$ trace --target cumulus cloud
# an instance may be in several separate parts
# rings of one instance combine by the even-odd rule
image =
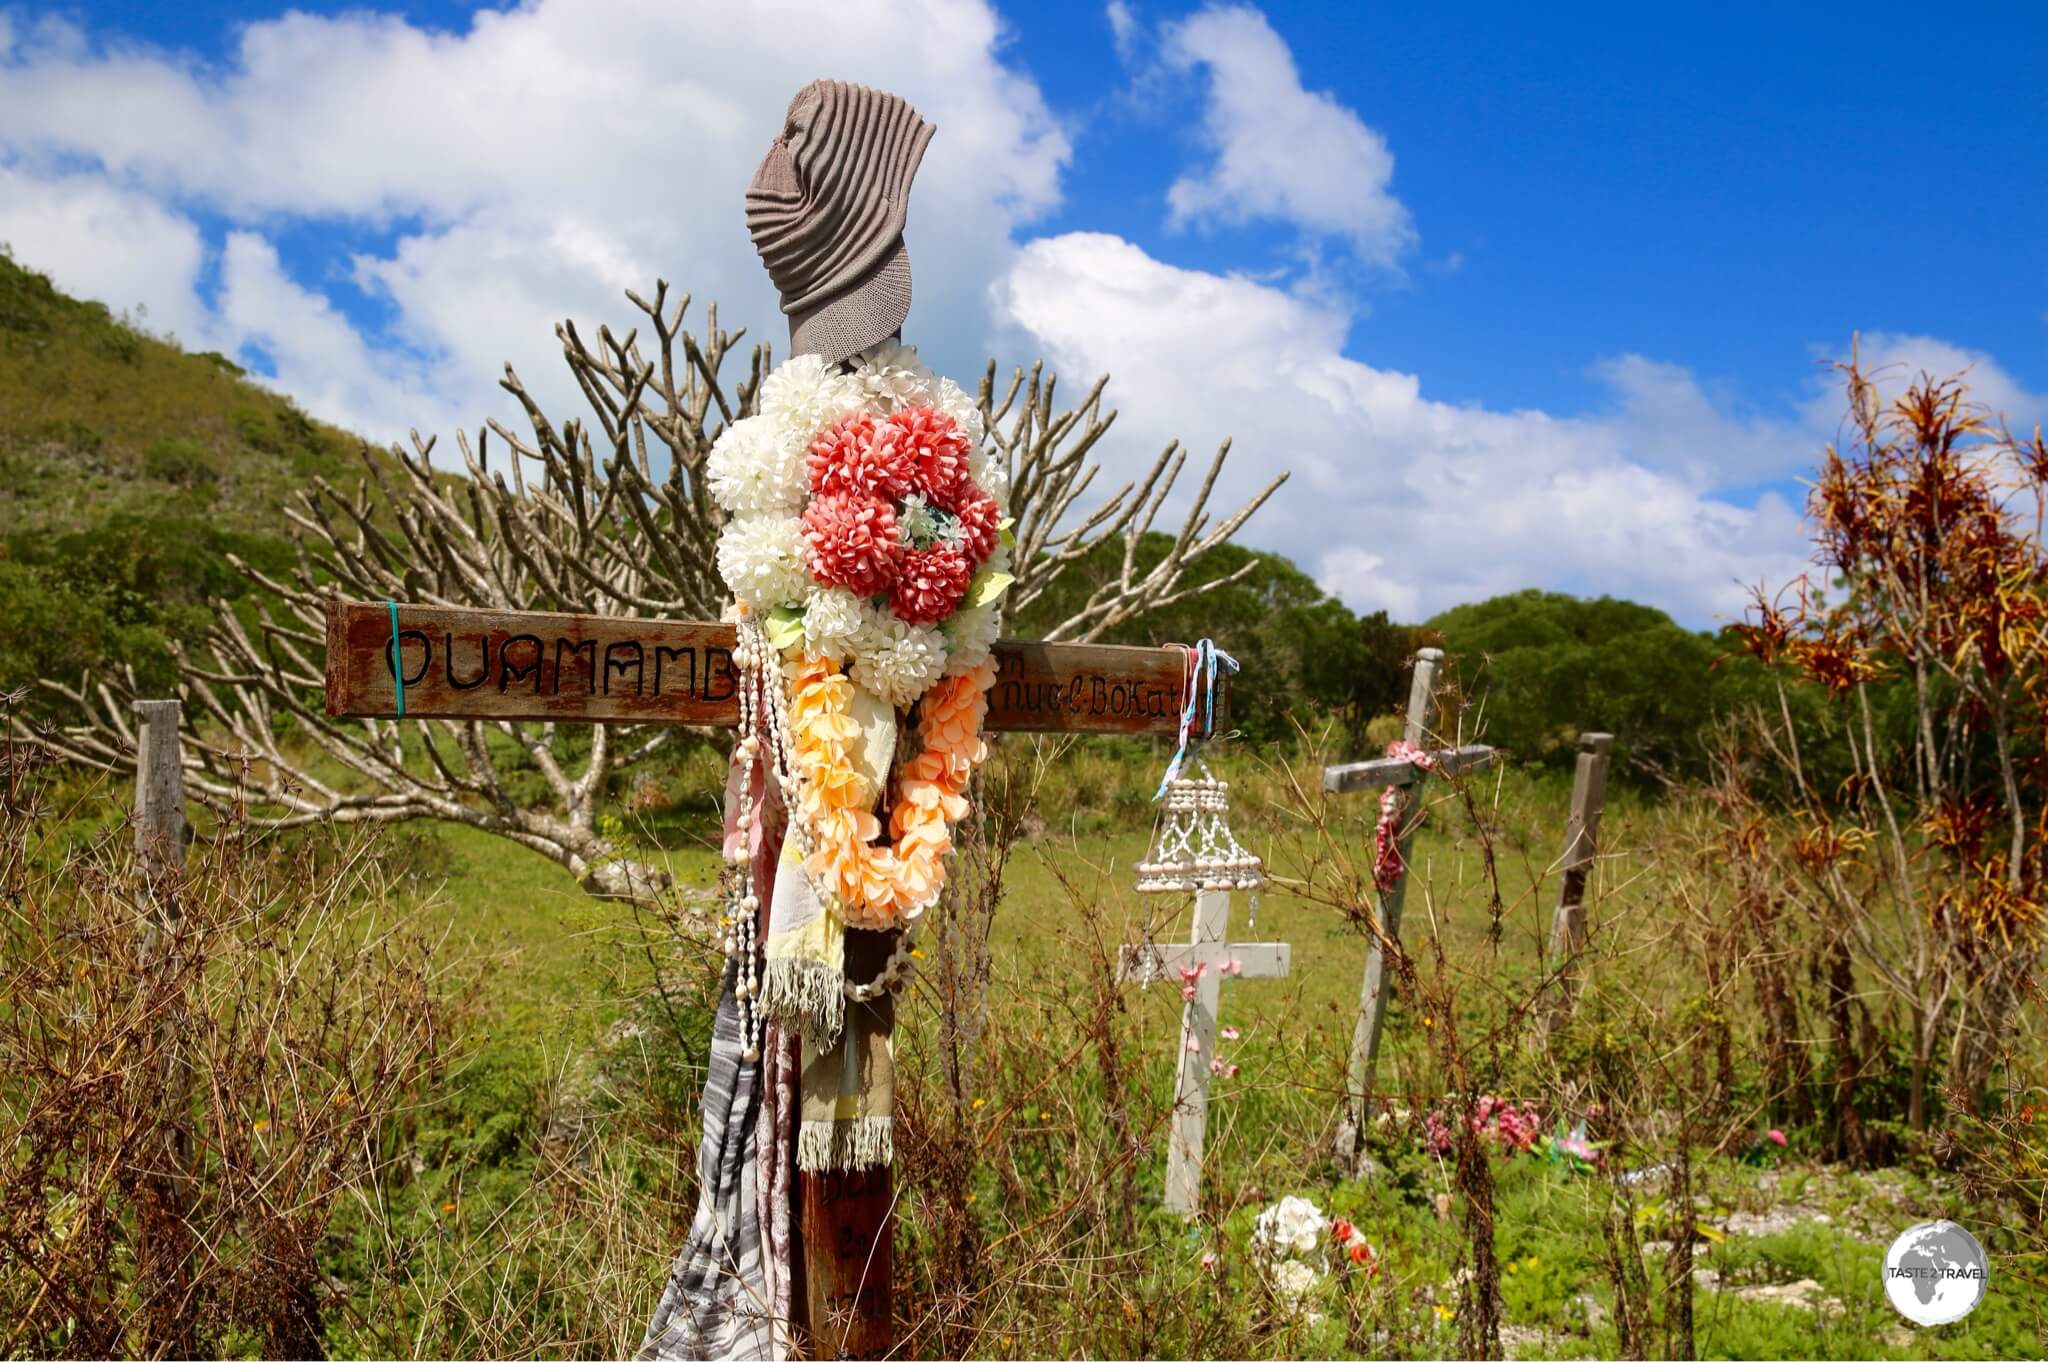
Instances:
[[[1243,497],[1277,467],[1294,469],[1294,479],[1250,525],[1247,541],[1296,556],[1356,609],[1382,608],[1407,619],[1534,583],[1592,594],[1608,592],[1656,602],[1695,626],[1741,610],[1745,584],[1785,579],[1805,566],[1797,510],[1773,494],[1745,507],[1713,497],[1714,488],[1743,480],[1716,474],[1716,460],[1686,456],[1681,435],[1706,420],[1734,465],[1762,464],[1750,442],[1773,443],[1778,433],[1698,405],[1698,389],[1641,360],[1612,365],[1621,414],[1568,418],[1532,411],[1502,412],[1429,400],[1417,377],[1360,363],[1342,353],[1347,316],[1261,282],[1172,266],[1119,237],[1072,232],[1026,245],[996,291],[1006,318],[1070,374],[1110,370],[1120,417],[1116,455],[1134,459],[1175,433],[1198,441],[1235,433],[1235,466],[1222,493]]]
[[[1207,91],[1202,120],[1210,163],[1175,180],[1167,196],[1175,224],[1238,223],[1260,218],[1288,221],[1311,233],[1347,240],[1362,260],[1391,267],[1415,239],[1408,210],[1389,190],[1395,162],[1384,138],[1329,93],[1305,89],[1291,50],[1258,9],[1217,5],[1164,28],[1160,58],[1171,73],[1206,73]],[[1124,25],[1119,26],[1120,44],[1129,42]]]
[[[43,272],[68,293],[105,302],[113,310],[145,318],[151,329],[202,342],[211,333],[212,322],[196,291],[206,252],[198,225],[147,194],[118,187],[97,174],[74,172],[37,176],[0,163],[0,237],[18,260]]]
[[[617,0],[598,11],[566,0],[541,0],[509,12],[478,11],[464,32],[428,32],[390,14],[289,15],[243,27],[232,55],[217,67],[51,22],[14,32],[0,52],[0,159],[43,200],[72,173],[131,203],[184,204],[225,217],[236,232],[267,235],[278,221],[338,227],[385,242],[330,278],[300,278],[299,290],[329,292],[344,278],[388,305],[382,359],[329,344],[328,359],[364,365],[305,394],[311,408],[384,439],[440,410],[466,410],[468,422],[509,409],[494,380],[508,358],[548,400],[574,400],[550,333],[562,315],[632,324],[621,288],[650,289],[656,273],[723,305],[721,320],[783,347],[788,333],[745,231],[740,194],[796,88],[821,74],[886,86],[908,96],[940,130],[922,169],[908,236],[919,280],[916,328],[927,353],[954,368],[976,367],[989,324],[982,281],[1002,272],[1014,229],[1056,205],[1068,144],[1032,81],[1000,61],[1001,22],[983,0],[861,0],[835,5],[678,6],[663,0]],[[140,262],[189,238],[190,219],[163,208],[154,221],[77,217],[77,257],[123,252]],[[82,287],[133,283],[71,271]],[[16,243],[23,258],[40,265],[57,256]]]

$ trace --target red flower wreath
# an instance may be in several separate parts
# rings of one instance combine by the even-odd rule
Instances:
[[[847,415],[814,440],[807,461],[811,499],[801,519],[809,566],[816,581],[864,596],[888,594],[892,611],[906,622],[929,625],[952,615],[965,597],[976,570],[993,554],[1001,530],[998,504],[969,476],[969,441],[952,418],[936,408],[916,406],[879,419],[866,411]]]

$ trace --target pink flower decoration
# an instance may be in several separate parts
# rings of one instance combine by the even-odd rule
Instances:
[[[1234,1041],[1239,1039],[1240,1034],[1238,1028],[1228,1025],[1224,1025],[1220,1030],[1220,1034],[1223,1039],[1229,1041]]]
[[[977,564],[985,561],[995,550],[1000,534],[1001,511],[996,501],[970,480],[963,479],[948,509],[959,519],[962,532],[962,547],[969,558]]]
[[[839,490],[814,497],[802,516],[801,530],[812,575],[823,584],[841,586],[862,597],[888,590],[897,575],[902,548],[897,542],[895,513],[889,503],[876,496]]]
[[[1201,1045],[1199,1040],[1196,1036],[1190,1035],[1185,1042],[1185,1047],[1188,1052],[1193,1053],[1199,1053],[1201,1049]]]
[[[1782,1130],[1773,1127],[1765,1133],[1765,1137],[1773,1143],[1781,1147],[1787,1146],[1788,1142],[1787,1138]]]
[[[1242,961],[1236,958],[1229,958],[1220,965],[1220,973],[1228,977],[1242,977]]]
[[[1181,995],[1184,1001],[1193,1001],[1197,995],[1197,990],[1194,985],[1191,984],[1182,986]]]
[[[1205,1252],[1201,1259],[1201,1267],[1205,1270],[1213,1270],[1218,1262],[1217,1254],[1210,1252]]]
[[[899,570],[891,591],[891,608],[898,617],[915,624],[933,623],[952,614],[966,593],[972,576],[972,567],[959,550],[941,543],[925,549],[906,549],[901,553]]]
[[[1209,1068],[1211,1073],[1217,1075],[1223,1074],[1225,1070],[1225,1062],[1219,1057],[1209,1060]]]
[[[1234,1078],[1238,1076],[1241,1071],[1240,1066],[1235,1063],[1231,1063],[1228,1067],[1224,1075],[1227,1078]]]
[[[867,493],[893,501],[910,489],[914,456],[901,440],[899,431],[864,411],[848,414],[815,439],[807,459],[810,491],[814,494],[837,492]]]
[[[1191,983],[1198,981],[1205,974],[1207,967],[1206,962],[1202,962],[1192,966],[1177,967],[1177,972],[1184,982]]]
[[[909,466],[913,488],[942,499],[951,499],[966,476],[969,448],[965,435],[948,415],[933,407],[914,407],[897,411],[886,419],[891,441],[900,446]]]

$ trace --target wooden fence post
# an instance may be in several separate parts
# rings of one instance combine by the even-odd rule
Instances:
[[[1336,1154],[1340,1167],[1349,1171],[1370,1118],[1370,1100],[1391,984],[1385,953],[1377,933],[1371,941],[1348,1063],[1345,1115],[1339,1121]],[[1439,648],[1423,647],[1416,654],[1403,737],[1408,744],[1423,746],[1432,719],[1443,653]],[[1399,938],[1407,877],[1405,871],[1392,887],[1377,897],[1378,924],[1387,938]],[[1405,868],[1413,850],[1414,820],[1399,839],[1399,855]]]
[[[1582,733],[1561,863],[1562,878],[1547,952],[1558,973],[1549,1013],[1553,1029],[1569,1011],[1576,990],[1572,965],[1586,944],[1585,884],[1596,855],[1612,735],[1607,733]]]
[[[183,801],[180,727],[182,708],[180,700],[137,700],[134,707],[137,720],[137,759],[133,814],[135,849],[140,867],[167,925],[178,915],[173,896],[166,892],[166,881],[182,868],[185,858],[184,842],[187,826]]]
[[[177,1055],[176,1023],[168,1012],[159,1026],[159,1057],[166,1097],[160,1137],[144,1152],[142,1176],[156,1213],[144,1218],[137,1246],[138,1272],[148,1294],[142,1333],[150,1353],[161,1356],[191,1356],[197,1345],[196,1306],[190,1288],[191,1261],[197,1250],[187,1225],[185,1185],[193,1154],[188,1126],[191,1076]],[[185,861],[186,820],[183,803],[180,727],[182,703],[176,699],[136,701],[136,771],[133,813],[135,855],[152,911],[147,948],[153,953],[179,949],[168,937],[181,922],[177,883]],[[163,967],[176,972],[175,961]]]

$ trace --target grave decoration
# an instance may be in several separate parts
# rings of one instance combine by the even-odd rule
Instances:
[[[1421,818],[1410,815],[1410,800],[1416,788],[1429,778],[1451,778],[1485,769],[1497,763],[1500,753],[1486,744],[1468,744],[1432,750],[1426,747],[1444,653],[1436,647],[1417,650],[1403,734],[1382,758],[1324,768],[1323,789],[1327,795],[1380,790],[1374,857],[1376,930],[1370,943],[1347,1068],[1347,1088],[1335,1138],[1334,1156],[1340,1168],[1352,1169],[1360,1153],[1359,1142],[1368,1122],[1371,1095],[1391,988],[1386,945],[1399,940],[1410,855]]]
[[[738,730],[726,781],[722,937],[726,959],[702,1096],[698,1207],[643,1342],[641,1357],[886,1356],[892,1349],[894,999],[911,982],[917,930],[943,893],[953,832],[971,810],[969,787],[994,731],[1179,734],[1183,753],[1225,719],[1224,679],[1207,671],[1200,716],[1190,706],[1199,651],[997,639],[1013,546],[1007,507],[1011,467],[987,454],[979,402],[925,368],[899,337],[911,290],[902,232],[910,183],[933,129],[899,96],[823,80],[801,90],[746,196],[748,223],[789,315],[793,356],[763,379],[754,406],[728,424],[704,462],[705,485],[725,517],[714,556],[734,601],[719,623],[328,598],[325,610],[328,715],[508,722],[720,725]]]
[[[1140,893],[1193,892],[1196,896],[1189,944],[1164,950],[1152,942],[1149,916],[1143,944],[1123,950],[1120,975],[1147,988],[1154,981],[1178,977],[1184,1006],[1177,1049],[1174,1119],[1169,1145],[1165,1200],[1167,1208],[1192,1217],[1198,1210],[1210,1082],[1236,1071],[1216,1050],[1223,978],[1285,978],[1291,965],[1287,943],[1240,943],[1227,940],[1231,891],[1250,891],[1255,925],[1258,888],[1264,883],[1262,861],[1240,845],[1228,822],[1228,783],[1212,776],[1201,753],[1202,735],[1214,731],[1213,705],[1218,678],[1237,672],[1238,663],[1205,639],[1189,650],[1179,743],[1156,796],[1163,814],[1150,857],[1134,866]]]

